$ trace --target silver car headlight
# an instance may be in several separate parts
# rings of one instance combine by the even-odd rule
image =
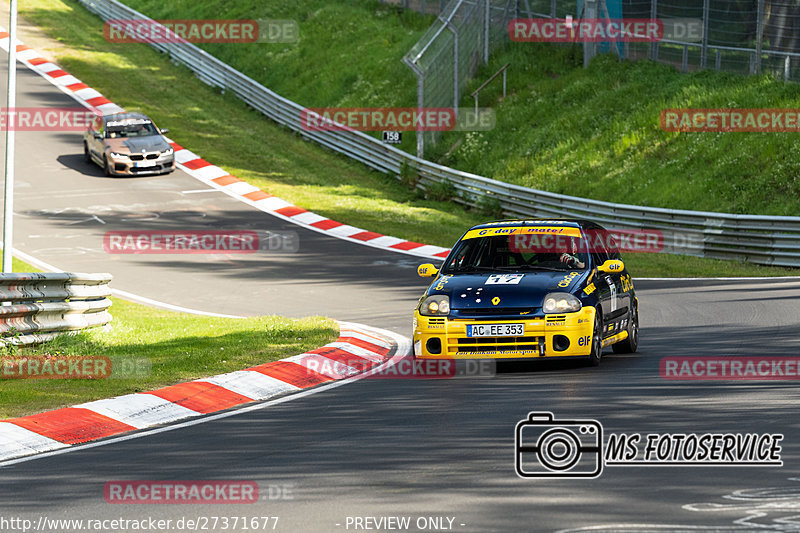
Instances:
[[[561,292],[554,292],[546,295],[544,299],[542,309],[545,314],[559,313],[578,312],[582,307],[581,301],[572,294]]]
[[[174,151],[175,150],[171,147],[161,152],[161,155],[172,155]]]
[[[109,155],[113,158],[120,158],[129,157],[125,154],[118,153],[111,151],[113,152],[109,152]]]
[[[449,296],[436,294],[425,298],[419,307],[420,314],[426,316],[445,316],[449,314],[450,308],[450,301]]]

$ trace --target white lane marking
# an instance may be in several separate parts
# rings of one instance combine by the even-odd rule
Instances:
[[[66,223],[66,225],[73,225],[78,224],[89,221],[95,220],[105,225],[107,223],[95,215],[92,215],[92,216],[85,219],[79,220],[74,221]]]
[[[713,526],[657,524],[650,523],[616,524],[598,525],[558,530],[556,533],[600,532],[611,533],[642,533],[656,530],[660,531],[667,530],[676,533],[686,531],[712,531],[721,533],[731,531],[775,531],[798,532],[800,524],[800,516],[796,513],[800,505],[800,488],[796,486],[747,489],[740,489],[721,497],[735,503],[695,503],[682,505],[682,510],[703,513],[718,513],[747,515],[734,519],[729,525]],[[789,481],[798,482],[800,478],[790,477]],[[775,516],[789,513],[791,516]]]
[[[411,342],[409,338],[390,331],[368,326],[358,325],[366,330],[385,335],[394,340],[397,347],[396,353],[384,363],[360,375],[322,385],[300,392],[260,403],[207,416],[168,426],[141,431],[136,433],[47,452],[36,455],[0,462],[0,468],[48,457],[69,453],[90,448],[99,447],[184,428],[259,410],[276,405],[292,401],[335,388],[363,379],[385,368],[389,368],[410,354]]]
[[[112,294],[127,300],[143,303],[152,306],[174,311],[206,316],[222,318],[247,318],[243,316],[232,315],[196,310],[162,302],[117,289],[112,289]]]
[[[193,194],[208,193],[210,192],[217,193],[221,191],[211,188],[207,189],[187,190],[181,191],[182,194]]]
[[[143,303],[155,307],[192,314],[222,318],[245,318],[244,316],[232,315],[209,312],[182,307],[155,300],[117,289],[112,289],[112,294],[119,297],[130,301]],[[20,259],[33,265],[43,270],[54,272],[65,272],[63,270],[51,265],[17,249],[13,249],[13,254]]]

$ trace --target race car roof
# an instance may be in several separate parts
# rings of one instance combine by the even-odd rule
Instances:
[[[523,220],[522,218],[515,220],[508,220],[489,222],[473,226],[470,230],[477,229],[497,228],[508,227],[533,226],[540,226],[545,227],[549,226],[568,227],[575,227],[579,228],[584,227],[595,226],[597,225],[589,221],[574,219]]]
[[[145,121],[148,123],[153,122],[150,118],[141,113],[127,112],[125,113],[119,113],[108,115],[106,115],[103,117],[106,122],[116,122],[139,121]]]

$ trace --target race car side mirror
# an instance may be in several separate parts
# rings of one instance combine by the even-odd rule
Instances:
[[[159,130],[161,134],[167,134],[169,131],[169,129],[167,128],[162,128]]]
[[[423,264],[418,267],[417,272],[420,277],[433,277],[439,274],[439,270],[433,264],[427,263],[428,264]]]
[[[598,271],[606,273],[616,273],[621,272],[624,268],[624,263],[620,260],[608,260],[598,267]]]

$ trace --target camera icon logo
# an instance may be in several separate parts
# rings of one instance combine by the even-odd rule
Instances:
[[[602,426],[597,420],[555,420],[552,412],[530,412],[527,419],[521,421],[516,425],[515,438],[515,466],[517,474],[524,478],[560,478],[569,477],[592,478],[598,477],[602,472],[603,467],[602,452]]]

